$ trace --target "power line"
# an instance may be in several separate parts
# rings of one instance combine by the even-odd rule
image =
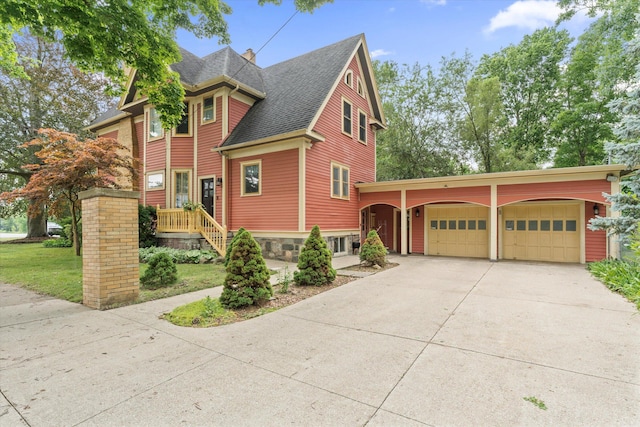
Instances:
[[[285,28],[292,19],[298,14],[298,10],[296,10],[287,20],[284,24],[282,24],[280,28],[253,54],[254,59],[256,57],[258,53],[260,53],[262,49],[263,49],[276,37],[281,30]],[[249,61],[247,61],[240,69],[231,76],[231,80],[232,79],[246,66]]]

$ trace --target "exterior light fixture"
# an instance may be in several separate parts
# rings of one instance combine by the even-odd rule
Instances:
[[[420,210],[418,207],[415,212],[415,216],[418,217],[420,217]]]
[[[216,185],[219,186],[221,186],[223,181],[222,178],[223,177],[217,177],[216,181]]]
[[[608,174],[606,177],[606,180],[609,182],[616,182],[618,181],[618,177],[616,175],[612,174]]]
[[[599,207],[597,203],[593,205],[593,212],[595,216],[599,215]]]

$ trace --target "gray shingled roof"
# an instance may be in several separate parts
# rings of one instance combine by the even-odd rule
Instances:
[[[228,46],[218,51],[208,55],[203,58],[199,58],[188,51],[184,49],[180,48],[180,52],[182,57],[182,61],[171,66],[172,69],[180,74],[181,80],[190,85],[198,85],[216,77],[225,76],[233,79],[264,94],[264,86],[261,74],[262,70],[255,64],[241,56]]]
[[[172,69],[180,74],[182,81],[190,85],[198,85],[216,77],[225,76],[267,95],[264,99],[258,100],[250,109],[223,144],[226,147],[308,128],[362,37],[361,34],[263,69],[244,58],[228,47],[201,58],[181,48],[182,61],[172,65]],[[119,114],[120,110],[110,110],[92,123],[101,123]]]
[[[263,69],[266,97],[258,102],[250,109],[223,144],[224,148],[230,146],[308,128],[344,67],[361,39],[362,35],[358,35],[339,42]]]

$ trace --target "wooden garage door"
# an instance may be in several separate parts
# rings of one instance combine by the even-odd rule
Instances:
[[[526,205],[508,206],[503,208],[503,223],[502,227],[503,259],[513,259],[564,262],[580,262],[580,204],[530,204]]]
[[[428,207],[427,212],[428,255],[437,255],[488,258],[488,241],[489,237],[488,230],[488,208],[476,206],[448,207]]]

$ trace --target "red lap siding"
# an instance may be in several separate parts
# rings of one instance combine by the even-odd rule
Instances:
[[[520,201],[543,199],[569,199],[588,200],[604,202],[603,192],[610,192],[611,188],[610,183],[603,179],[602,180],[557,182],[545,183],[523,184],[503,185],[498,187],[498,205],[501,206]]]
[[[230,160],[228,177],[230,184],[229,190],[230,214],[229,228],[233,230],[243,227],[251,231],[297,231],[298,224],[298,149]],[[241,196],[241,163],[261,159],[261,195],[255,196]]]
[[[368,101],[356,92],[359,68],[354,57],[348,68],[353,72],[353,89],[346,85],[342,76],[334,92],[323,110],[314,130],[325,137],[325,141],[317,143],[307,152],[306,201],[306,230],[310,229],[313,225],[318,224],[322,230],[340,230],[357,229],[359,225],[359,207],[358,196],[353,185],[356,182],[375,182],[375,136],[370,126],[366,126],[367,140],[366,145],[358,141],[358,108],[371,117]],[[331,162],[347,166],[350,171],[350,200],[331,198]],[[343,97],[352,104],[352,136],[342,134],[342,103]]]
[[[589,220],[594,217],[593,211],[594,203],[590,202],[585,202],[585,262],[599,261],[606,258],[606,231],[593,231],[588,228]],[[600,215],[605,216],[605,206],[599,203]]]

